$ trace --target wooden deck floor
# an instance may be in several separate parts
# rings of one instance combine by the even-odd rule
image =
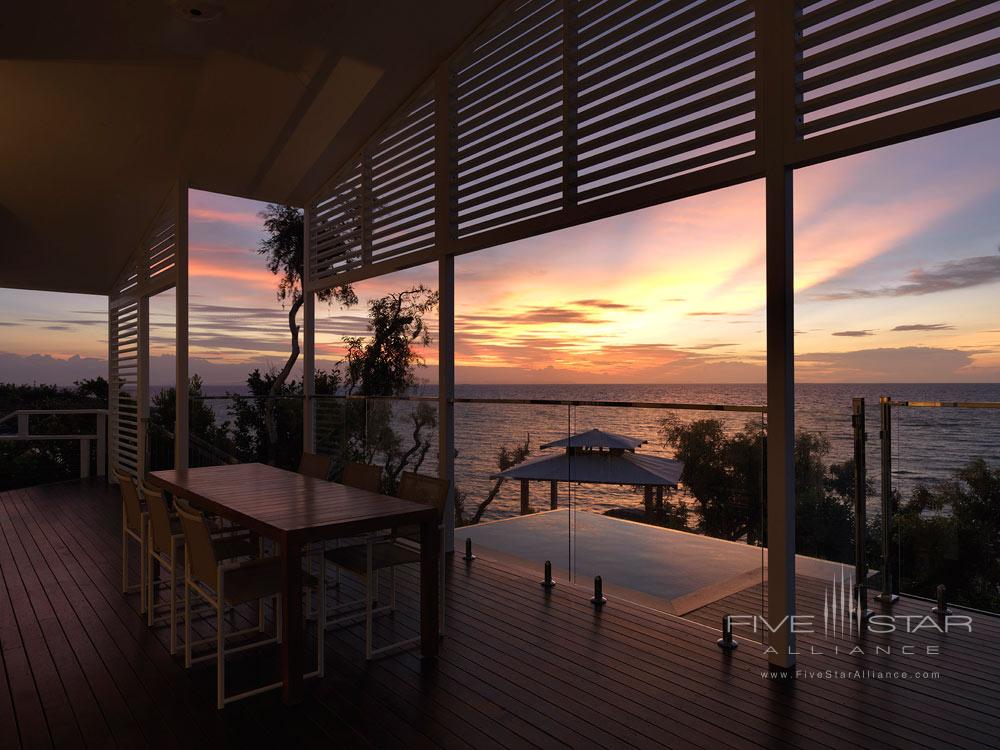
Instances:
[[[595,614],[586,591],[562,584],[546,596],[534,578],[482,560],[450,563],[445,636],[439,661],[426,665],[412,652],[365,664],[359,625],[328,632],[325,679],[307,683],[307,701],[294,709],[284,709],[275,693],[215,711],[213,665],[187,670],[167,650],[165,628],[148,630],[136,611],[136,597],[120,595],[118,492],[95,480],[0,493],[0,637],[4,678],[0,683],[0,747],[23,747],[260,746],[516,748],[525,747],[889,747],[1000,747],[1000,626],[996,617],[975,616],[973,634],[879,636],[881,646],[931,642],[941,647],[940,657],[830,654],[830,642],[805,638],[799,668],[810,671],[863,669],[940,671],[938,679],[891,678],[767,680],[760,646],[747,640],[729,657],[715,646],[721,614],[760,612],[761,592],[752,588],[678,619],[616,600]],[[402,580],[397,614],[378,621],[378,636],[385,638],[416,631],[413,579]],[[273,653],[232,659],[234,687],[273,668]],[[822,600],[822,582],[800,581],[802,606]],[[896,611],[923,615],[929,604],[905,599]],[[357,594],[345,584],[342,597]]]

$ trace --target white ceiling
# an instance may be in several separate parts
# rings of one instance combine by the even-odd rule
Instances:
[[[499,0],[374,0],[239,0],[184,3],[167,0],[58,0],[5,6],[0,35],[0,286],[105,294],[177,178],[184,175],[194,188],[301,206],[333,172],[485,18]],[[209,15],[214,7],[223,7],[220,17],[206,21],[189,21],[187,11],[193,4]]]

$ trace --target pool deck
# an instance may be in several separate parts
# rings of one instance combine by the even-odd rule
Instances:
[[[559,509],[484,523],[456,529],[456,545],[463,545],[466,538],[472,539],[475,555],[520,567],[534,569],[540,576],[545,560],[551,560],[555,579],[569,580],[570,522],[575,528],[575,582],[582,583],[600,574],[606,592],[673,614],[683,615],[717,600],[766,581],[766,553],[763,548],[584,511]],[[838,563],[797,555],[796,575],[829,580],[840,577],[842,565]]]

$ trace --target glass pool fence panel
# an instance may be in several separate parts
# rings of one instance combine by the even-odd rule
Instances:
[[[540,581],[544,578],[545,561],[550,562],[553,578],[566,580],[572,575],[569,518],[572,488],[564,481],[553,481],[545,477],[563,477],[567,471],[565,462],[558,462],[566,448],[542,447],[570,436],[570,407],[566,404],[497,399],[455,399],[455,419],[456,549],[463,550],[467,539],[471,540],[476,553],[537,568]],[[534,463],[553,458],[557,463],[535,467]],[[522,471],[534,479],[520,479]]]
[[[578,435],[594,428],[638,443],[631,448],[582,451],[571,465],[578,477],[593,473],[603,477],[603,483],[571,482],[571,518],[573,566],[577,583],[591,587],[600,575],[603,595],[636,601],[677,614],[712,617],[698,611],[724,596],[751,589],[756,614],[763,596],[764,484],[766,434],[763,409],[753,406],[702,404],[585,403],[572,406],[571,432]]]
[[[301,396],[280,396],[276,397],[232,394],[195,397],[190,398],[189,413],[189,466],[196,467],[252,462],[271,463],[282,468],[293,470],[297,468],[302,452],[302,436],[303,402]]]
[[[1000,403],[907,401],[891,401],[888,452],[892,502],[890,560],[894,592],[936,600],[940,595],[951,604],[1000,613]]]

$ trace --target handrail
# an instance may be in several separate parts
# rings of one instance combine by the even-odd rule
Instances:
[[[227,464],[237,464],[241,461],[236,457],[231,455],[204,439],[193,433],[189,433],[189,445],[209,456],[214,459]],[[174,433],[153,422],[148,425],[165,438],[169,440],[175,440]]]
[[[567,406],[587,406],[617,408],[632,408],[678,410],[723,411],[766,414],[767,409],[766,405],[711,404],[695,403],[647,402],[588,400],[558,399],[483,398],[467,397],[456,397],[447,400],[450,404],[469,403]],[[438,402],[438,396],[403,395],[399,396],[382,396],[315,394],[311,398],[318,400],[376,400],[426,402]],[[304,396],[258,396],[239,394],[218,396],[204,396],[192,397],[193,400],[229,400],[235,397],[251,399],[276,400],[302,400]]]
[[[980,409],[1000,409],[1000,402],[953,402],[931,401],[900,401],[889,398],[884,402],[893,406],[915,408],[957,408]]]
[[[96,466],[98,476],[105,476],[107,472],[106,464],[108,435],[107,424],[109,414],[108,409],[18,409],[0,419],[0,424],[17,418],[17,432],[10,434],[6,433],[0,434],[0,441],[13,442],[40,442],[62,440],[80,440],[80,478],[90,477],[90,455],[91,441],[96,445]],[[30,416],[77,416],[87,415],[96,417],[94,433],[69,434],[38,434],[30,432]]]
[[[0,424],[20,415],[61,415],[108,414],[108,409],[18,409],[0,418]]]

